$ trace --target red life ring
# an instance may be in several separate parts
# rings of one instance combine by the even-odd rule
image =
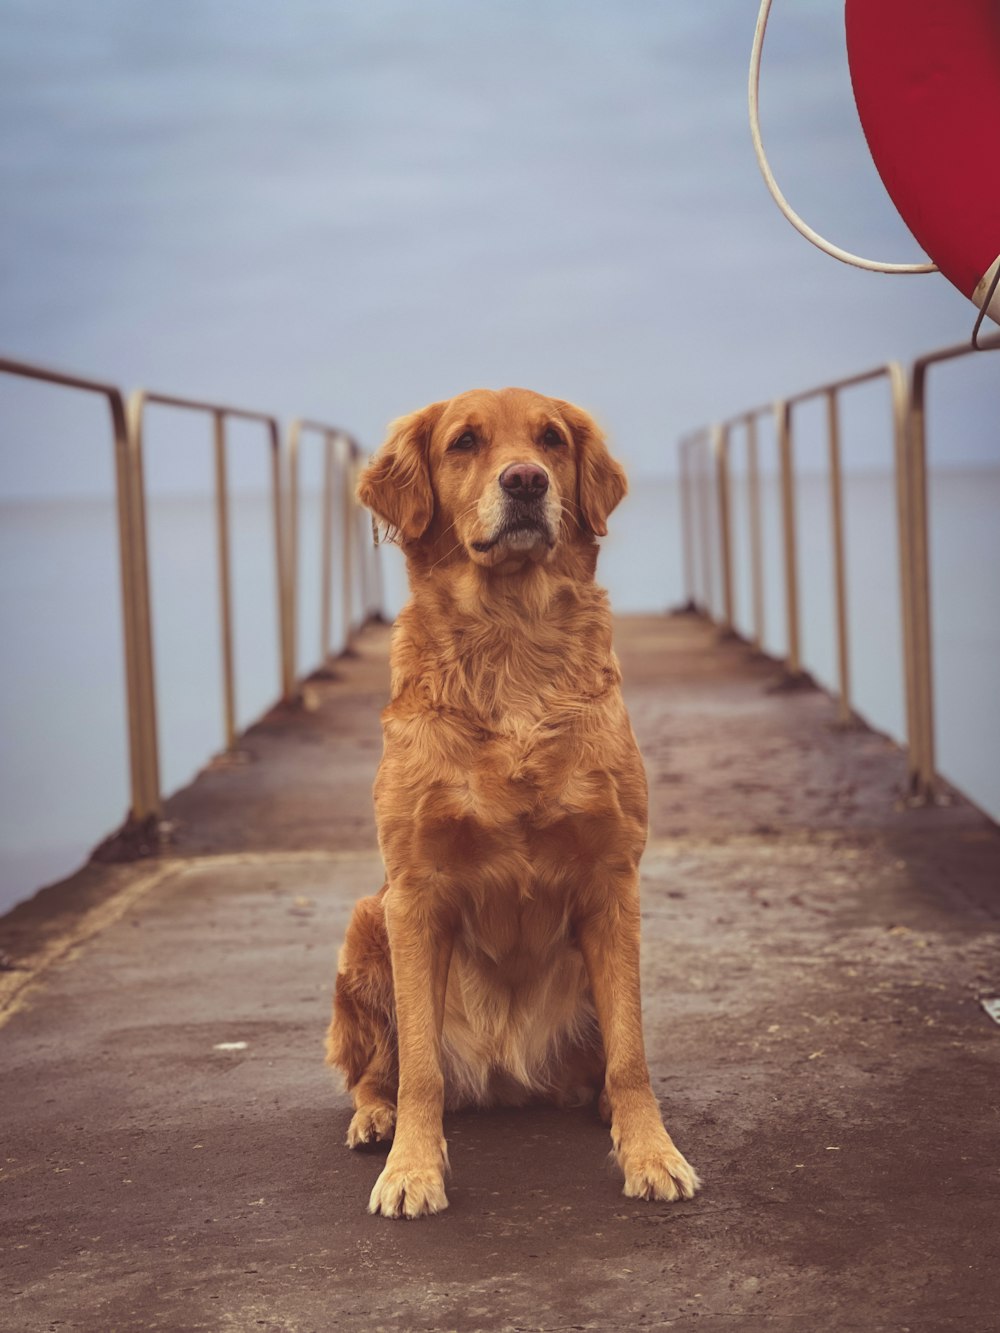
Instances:
[[[981,307],[1000,263],[1000,171],[997,166],[1000,129],[1000,0],[846,0],[846,28],[850,70],[856,104],[871,154],[885,186],[914,237],[949,281]],[[1000,291],[995,292],[988,314],[1000,323]]]

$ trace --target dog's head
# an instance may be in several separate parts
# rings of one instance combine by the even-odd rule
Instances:
[[[626,492],[625,472],[610,456],[598,427],[587,413],[567,402],[520,389],[474,390],[432,405],[393,422],[386,442],[361,477],[357,496],[393,531],[409,554],[425,549],[439,560],[462,558],[500,573],[510,573],[529,565],[552,561],[566,544],[593,544],[593,537],[607,534],[607,518]]]

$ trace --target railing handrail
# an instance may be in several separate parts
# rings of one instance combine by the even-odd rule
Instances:
[[[714,563],[709,489],[714,475],[723,599],[722,629],[735,630],[730,501],[729,452],[731,430],[745,425],[747,436],[755,647],[763,646],[762,565],[756,429],[758,418],[771,414],[777,426],[783,528],[786,622],[786,671],[792,679],[802,674],[798,618],[798,569],[795,524],[793,408],[816,398],[826,399],[828,464],[830,474],[840,716],[845,723],[852,717],[838,396],[845,390],[886,377],[890,384],[893,427],[893,452],[899,549],[900,595],[910,792],[916,800],[932,800],[936,778],[927,486],[925,391],[927,369],[934,365],[979,351],[1000,349],[1000,333],[972,345],[965,343],[935,349],[912,360],[906,368],[894,361],[824,382],[730,416],[715,425],[686,433],[679,442],[684,568],[688,603],[712,618]],[[693,481],[698,481],[699,503],[694,504]]]
[[[112,383],[46,366],[0,355],[0,371],[22,377],[88,391],[97,392],[109,397],[115,395],[124,400],[124,396],[118,387]]]
[[[861,371],[821,383],[785,396],[783,401],[797,403],[822,395],[831,389],[849,388],[885,375],[893,362],[885,362]],[[911,370],[962,357],[977,351],[1000,350],[1000,332],[980,339],[978,347],[974,349],[969,342],[948,345],[920,355],[908,363]],[[770,414],[774,408],[772,402],[737,412],[717,423],[725,428],[742,424],[750,418]],[[680,437],[682,441],[698,434],[705,428],[697,428]]]
[[[353,436],[339,428],[307,418],[293,418],[285,438],[277,415],[228,403],[141,388],[127,396],[112,383],[0,355],[0,372],[101,395],[107,399],[112,415],[126,685],[129,762],[130,809],[126,827],[140,826],[154,836],[161,809],[156,690],[153,655],[143,441],[145,407],[155,405],[203,413],[212,416],[215,463],[215,489],[226,746],[231,748],[236,738],[235,677],[232,618],[225,424],[232,418],[264,424],[271,452],[271,482],[274,522],[281,698],[290,699],[296,691],[293,609],[297,598],[297,564],[288,545],[286,511],[291,514],[293,470],[289,465],[302,432],[314,428],[326,433],[328,443],[339,437],[345,441],[348,466],[356,462],[362,451]],[[348,515],[361,512],[354,504],[353,488],[345,488],[343,562],[357,559]],[[323,643],[330,642],[327,624]]]
[[[979,338],[978,346],[974,348],[967,342],[948,345],[918,356],[912,363],[913,369],[925,368],[930,365],[962,357],[976,351],[1000,350],[1000,333]]]
[[[277,424],[280,420],[276,415],[259,409],[250,409],[212,400],[191,397],[141,388],[136,388],[130,395],[130,400],[142,405],[153,404],[206,413],[221,413],[227,417],[245,419],[269,424],[273,422]]]

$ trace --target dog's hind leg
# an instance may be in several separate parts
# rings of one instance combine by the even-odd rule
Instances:
[[[590,1030],[583,1033],[562,1052],[552,1075],[550,1099],[554,1104],[564,1109],[586,1106],[597,1102],[599,1113],[610,1123],[610,1115],[605,1116],[606,1098],[604,1093],[605,1075],[605,1057],[600,1035],[595,1019]]]
[[[352,1090],[355,1112],[347,1130],[346,1143],[349,1148],[356,1148],[373,1143],[390,1141],[394,1136],[396,1117],[395,1090],[389,1095],[386,1091],[385,1071],[373,1060],[364,1076]]]
[[[385,888],[377,895],[360,900],[355,907],[340,956],[334,996],[333,1015],[327,1038],[327,1062],[342,1071],[355,1108],[345,1141],[350,1148],[392,1139],[395,1125],[398,1078],[398,1061],[391,964],[382,903]]]

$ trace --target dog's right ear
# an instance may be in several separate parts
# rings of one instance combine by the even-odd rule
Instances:
[[[434,497],[431,485],[428,459],[430,433],[445,404],[436,403],[391,422],[386,441],[361,475],[357,490],[358,500],[389,526],[390,538],[397,536],[405,543],[418,540],[430,525],[434,510]]]

